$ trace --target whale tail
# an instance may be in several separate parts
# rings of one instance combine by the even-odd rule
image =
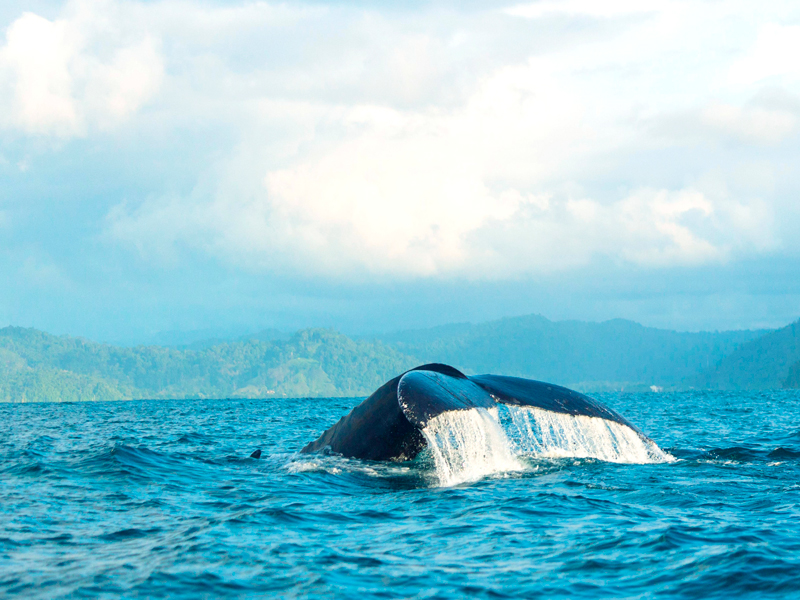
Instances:
[[[325,448],[347,457],[371,460],[409,460],[414,458],[428,443],[422,431],[430,421],[445,412],[494,407],[499,403],[517,406],[531,406],[555,413],[602,418],[629,427],[646,441],[647,437],[620,415],[594,399],[567,388],[543,382],[514,377],[491,375],[467,376],[451,366],[435,363],[417,367],[390,380],[315,440],[302,449],[303,453],[318,451]]]

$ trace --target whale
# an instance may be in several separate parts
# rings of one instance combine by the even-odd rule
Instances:
[[[328,452],[351,458],[378,461],[410,461],[428,444],[422,431],[431,420],[446,412],[495,407],[499,404],[537,408],[556,413],[600,418],[629,427],[645,441],[651,441],[641,431],[619,414],[591,397],[558,385],[519,377],[488,374],[468,376],[452,366],[439,363],[431,363],[416,367],[389,380],[316,439],[301,449],[301,453]]]

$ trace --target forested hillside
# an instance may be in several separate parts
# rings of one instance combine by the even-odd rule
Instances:
[[[696,382],[696,386],[720,389],[768,389],[784,387],[800,387],[800,375],[797,364],[800,360],[800,320],[782,328],[768,333],[743,345],[726,357],[714,368],[703,374]]]
[[[800,389],[800,361],[797,361],[789,370],[788,375],[784,382],[783,387],[787,388],[796,389]]]
[[[0,330],[0,401],[45,401],[110,400],[126,398],[211,398],[289,396],[359,396],[367,394],[396,374],[414,365],[415,360],[380,342],[353,339],[329,330],[303,330],[286,340],[254,340],[224,343],[196,350],[149,346],[121,348],[66,336],[55,336],[32,329],[9,327]]]
[[[291,336],[268,331],[231,341],[207,340],[180,347],[142,346],[118,347],[67,336],[55,336],[37,330],[14,327],[0,328],[0,401],[68,401],[149,398],[192,398],[365,396],[398,373],[425,362],[446,362],[470,374],[486,372],[535,378],[583,390],[645,390],[655,386],[671,389],[701,388],[762,389],[800,386],[800,322],[769,332],[748,331],[685,333],[649,328],[623,319],[597,323],[571,321],[553,322],[536,315],[478,324],[462,324],[384,335],[377,339],[353,339],[329,329],[302,330]]]
[[[742,331],[687,333],[645,327],[633,322],[619,319],[599,323],[572,321],[553,322],[536,314],[480,324],[456,324],[426,330],[408,331],[382,336],[381,340],[393,345],[403,353],[415,356],[425,361],[436,360],[456,365],[470,373],[489,372],[527,377],[554,382],[584,390],[648,388],[652,385],[668,387],[683,387],[691,384],[700,372],[715,365],[741,345],[762,335],[764,331]]]

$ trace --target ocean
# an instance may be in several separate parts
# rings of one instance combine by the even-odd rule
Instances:
[[[600,422],[508,408],[451,415],[428,426],[429,448],[410,463],[372,463],[323,454],[302,455],[297,452],[358,403],[359,399],[187,400],[52,404],[0,404],[0,598],[800,598],[800,391],[774,392],[603,393],[595,397],[627,418],[656,442],[648,445],[628,429]],[[259,447],[262,459],[248,458]]]

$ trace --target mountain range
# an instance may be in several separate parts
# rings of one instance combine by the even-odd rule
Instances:
[[[398,373],[424,362],[446,362],[469,374],[488,372],[545,380],[588,392],[605,390],[766,389],[800,386],[800,320],[778,330],[748,330],[691,333],[652,328],[622,319],[601,322],[551,321],[537,314],[476,324],[462,323],[355,339],[328,329],[306,329],[292,335],[270,330],[228,340],[198,340],[182,345],[120,347],[68,336],[56,336],[30,328],[10,327],[0,329],[0,401],[70,401],[148,398],[229,398],[365,396]]]

